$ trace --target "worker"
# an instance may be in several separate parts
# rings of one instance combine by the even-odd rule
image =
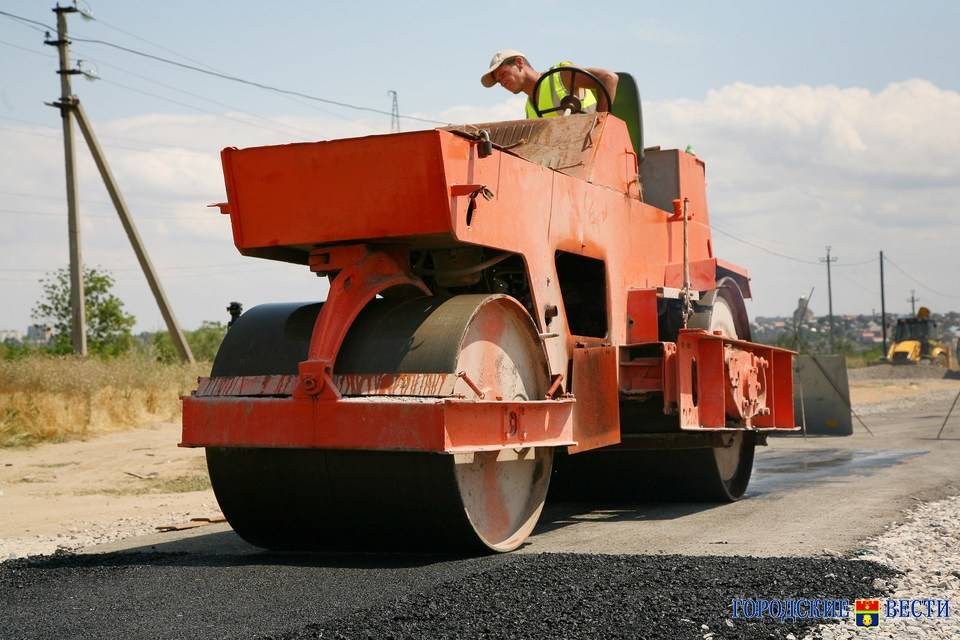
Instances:
[[[513,94],[526,93],[528,97],[526,104],[526,118],[540,118],[535,107],[542,111],[560,106],[560,100],[570,92],[572,73],[559,73],[541,84],[539,100],[534,100],[533,91],[538,80],[543,74],[534,69],[524,54],[511,48],[496,52],[492,59],[488,70],[481,78],[482,85],[488,88],[498,83]],[[582,74],[577,74],[576,79],[577,90],[586,89],[586,95],[581,97],[583,110],[588,112],[597,111],[609,112],[611,108],[604,93],[594,80]],[[607,91],[611,102],[615,99],[618,78],[616,74],[605,69],[585,67],[584,70],[596,77]],[[565,66],[573,66],[571,62],[565,61],[554,65],[550,70]],[[559,111],[547,114],[543,117],[560,115]]]

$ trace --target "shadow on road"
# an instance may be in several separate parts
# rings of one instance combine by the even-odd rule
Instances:
[[[539,524],[534,531],[535,535],[586,522],[608,522],[672,520],[723,506],[722,503],[684,503],[642,502],[622,504],[567,503],[548,502],[541,516]]]

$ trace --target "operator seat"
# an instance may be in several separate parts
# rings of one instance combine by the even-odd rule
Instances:
[[[617,72],[618,80],[616,94],[611,110],[612,114],[625,122],[639,163],[643,163],[644,157],[642,109],[640,96],[636,82],[632,75],[626,72]]]

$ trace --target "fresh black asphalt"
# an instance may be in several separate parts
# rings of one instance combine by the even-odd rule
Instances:
[[[874,578],[891,576],[892,570],[870,562],[840,559],[546,554],[492,556],[473,558],[390,555],[199,554],[134,552],[84,556],[67,554],[10,561],[0,564],[0,639],[87,638],[167,639],[250,638],[286,640],[316,638],[698,638],[714,631],[714,638],[786,638],[788,632],[802,638],[804,623],[730,621],[733,597],[855,598],[882,595],[870,587]]]

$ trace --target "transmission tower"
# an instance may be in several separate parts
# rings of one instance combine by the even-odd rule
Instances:
[[[399,132],[400,130],[400,121],[398,103],[398,93],[393,90],[388,90],[388,95],[392,96],[391,123],[391,127],[390,129],[392,133]]]

